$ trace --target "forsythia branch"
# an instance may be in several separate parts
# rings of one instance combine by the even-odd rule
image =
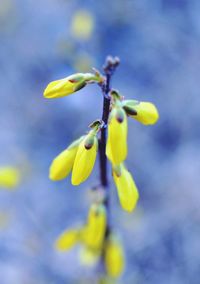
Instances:
[[[115,235],[111,227],[110,204],[109,184],[108,175],[108,159],[112,166],[112,174],[121,207],[128,212],[132,212],[136,207],[139,197],[138,189],[131,174],[126,167],[125,162],[128,152],[127,140],[128,134],[128,117],[132,118],[145,125],[151,125],[156,123],[159,117],[158,111],[154,104],[147,102],[141,102],[134,100],[125,100],[118,91],[111,89],[111,80],[112,76],[120,62],[118,57],[114,57],[108,56],[103,69],[104,71],[103,76],[98,70],[93,69],[94,73],[77,73],[62,79],[51,82],[46,88],[44,92],[44,97],[50,99],[60,98],[75,93],[89,84],[94,83],[98,84],[102,90],[103,98],[103,103],[102,120],[99,119],[90,124],[90,131],[81,136],[60,153],[52,162],[49,171],[49,176],[51,180],[56,181],[62,180],[72,173],[71,183],[76,186],[84,182],[91,174],[95,163],[98,149],[100,160],[100,181],[101,187],[95,187],[96,193],[104,192],[100,198],[96,197],[95,201],[90,207],[87,220],[85,224],[79,227],[74,227],[63,232],[54,244],[58,251],[65,251],[70,249],[77,244],[81,244],[82,248],[81,259],[86,263],[95,263],[100,260],[101,265],[103,262],[105,274],[113,278],[119,277],[123,271],[124,265],[124,258],[122,245]]]

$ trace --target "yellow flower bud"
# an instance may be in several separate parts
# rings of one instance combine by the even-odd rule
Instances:
[[[17,187],[19,185],[21,177],[19,170],[17,168],[9,166],[5,167],[0,167],[0,187],[2,187],[7,189],[11,189]]]
[[[127,153],[127,119],[125,111],[120,107],[114,107],[111,112],[109,117],[108,128],[108,136],[106,148],[106,154],[109,159],[112,163],[112,164],[117,165],[124,161],[126,159]]]
[[[151,125],[156,123],[159,118],[159,114],[157,109],[155,105],[149,102],[142,102],[131,100],[126,100],[123,102],[123,106],[127,114],[138,121],[145,125]]]
[[[65,251],[70,249],[79,242],[79,230],[74,229],[70,229],[63,232],[58,238],[55,243],[55,248],[60,251]]]
[[[117,188],[119,200],[121,205],[123,209],[129,212],[133,211],[133,210],[136,206],[139,196],[139,194],[137,188],[133,179],[130,173],[125,167],[122,163],[120,166],[114,168],[113,171],[113,176],[115,184]]]
[[[49,178],[54,181],[62,180],[68,176],[72,169],[76,155],[80,142],[83,140],[84,136],[82,136],[82,137],[72,143],[68,148],[63,151],[55,158],[51,164],[49,174]]]
[[[73,185],[78,185],[86,180],[89,176],[90,175],[95,163],[98,147],[98,141],[96,136],[96,132],[92,129],[85,137],[78,147],[78,150],[75,159],[72,171],[72,177],[71,181]]]
[[[83,88],[87,83],[87,82],[95,80],[98,81],[98,79],[94,74],[88,73],[76,73],[78,74],[74,74],[63,79],[57,80],[50,83],[48,85],[44,91],[44,97],[49,99],[54,98],[58,98],[66,96],[76,92],[77,91]]]
[[[100,204],[93,204],[90,209],[89,212],[88,217],[88,221],[86,225],[83,229],[83,234],[82,239],[83,237],[83,242],[89,247],[93,249],[100,250],[102,246],[103,243],[106,230],[106,211],[104,205]]]
[[[105,251],[105,265],[108,275],[114,278],[115,278],[119,277],[122,273],[124,269],[124,256],[123,249],[119,241],[113,237],[108,239],[106,244]]]

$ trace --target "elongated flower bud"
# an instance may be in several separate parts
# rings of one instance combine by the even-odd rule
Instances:
[[[88,221],[86,225],[83,229],[83,239],[86,245],[91,248],[93,249],[100,250],[102,246],[104,239],[106,228],[106,211],[104,205],[100,204],[93,204],[90,209],[88,216]]]
[[[68,176],[72,169],[76,155],[80,142],[84,139],[84,136],[82,136],[82,137],[72,143],[67,149],[63,151],[55,158],[51,164],[49,174],[49,178],[54,181],[62,180]]]
[[[120,242],[116,239],[114,237],[110,237],[112,238],[109,238],[106,244],[105,251],[105,265],[108,275],[114,278],[115,278],[119,277],[122,273],[124,269],[124,256],[123,249]]]
[[[79,230],[74,229],[70,229],[63,232],[58,238],[55,243],[55,248],[60,251],[65,251],[70,249],[79,242]]]
[[[98,142],[95,131],[91,130],[86,136],[80,144],[76,155],[72,171],[72,177],[71,181],[73,185],[78,185],[83,182],[88,178],[91,173],[95,163],[98,147]]]
[[[113,176],[115,184],[117,188],[119,200],[121,205],[123,209],[129,212],[133,211],[133,210],[136,206],[139,196],[139,194],[137,188],[133,179],[130,173],[125,167],[122,163],[120,166],[113,168]]]
[[[77,91],[81,89],[90,81],[98,81],[99,78],[93,74],[89,73],[77,73],[62,79],[54,81],[48,84],[48,85],[44,91],[44,97],[49,99],[54,98],[58,98],[66,96],[76,92]]]
[[[156,123],[159,118],[159,114],[157,109],[155,105],[149,102],[142,102],[131,100],[125,100],[123,103],[123,107],[127,114],[128,115],[145,125],[151,125]]]
[[[124,161],[126,159],[127,153],[127,119],[125,111],[120,107],[114,107],[111,112],[109,117],[108,130],[108,136],[106,148],[106,154],[109,159],[112,163],[112,164],[117,165]]]
[[[5,166],[7,167],[0,167],[0,187],[7,189],[12,189],[18,186],[20,182],[21,176],[19,170],[17,168],[9,166]]]

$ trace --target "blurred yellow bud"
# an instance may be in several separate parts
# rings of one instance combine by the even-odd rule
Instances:
[[[20,170],[14,167],[8,166],[6,167],[0,167],[0,187],[2,187],[8,189],[12,189],[18,186],[20,182],[21,178]]]
[[[113,165],[117,165],[124,161],[126,159],[127,153],[127,117],[125,111],[120,107],[114,107],[111,112],[109,117],[108,128],[108,136],[106,148],[106,154],[109,159],[112,163]]]
[[[105,265],[108,275],[115,278],[119,277],[123,272],[124,268],[124,256],[123,249],[120,242],[116,239],[113,237],[108,239],[106,244],[105,251]]]
[[[63,232],[58,238],[55,243],[55,248],[60,251],[65,251],[70,249],[79,242],[79,230],[74,229],[70,229]]]
[[[88,178],[91,173],[95,163],[98,147],[98,142],[95,131],[91,130],[80,143],[78,149],[75,159],[72,171],[72,177],[71,181],[73,185],[78,185],[83,182]]]
[[[84,135],[77,140],[72,143],[68,148],[63,151],[55,158],[51,164],[49,172],[49,178],[54,181],[62,180],[63,179],[67,177],[71,171],[73,167],[74,162],[78,148],[78,147],[80,143],[84,138]]]
[[[123,209],[129,212],[133,211],[136,206],[139,196],[139,194],[137,188],[133,179],[130,173],[125,167],[122,163],[121,165],[113,168],[113,176],[115,184],[117,188],[119,200],[121,205]]]
[[[100,250],[102,246],[104,240],[106,229],[106,211],[104,205],[100,204],[93,204],[90,209],[89,211],[87,224],[86,225],[83,229],[83,240],[85,244],[89,247],[93,249]]]
[[[123,102],[123,106],[127,114],[138,121],[145,125],[151,125],[156,123],[159,118],[159,114],[157,109],[155,105],[149,102],[141,102],[133,100],[126,100]]]
[[[91,37],[94,27],[94,19],[92,15],[89,11],[85,10],[78,10],[74,15],[71,24],[71,32],[74,37],[81,40],[87,40]]]
[[[97,78],[94,74],[88,73],[76,73],[78,74],[74,74],[63,79],[57,80],[50,83],[48,85],[44,91],[44,97],[49,99],[54,98],[58,98],[66,96],[76,92],[77,91],[83,88],[88,82],[93,81],[98,81],[98,76]]]

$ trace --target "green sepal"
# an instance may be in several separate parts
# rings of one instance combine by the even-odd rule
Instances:
[[[85,74],[83,73],[78,73],[74,74],[68,77],[68,81],[70,81],[72,83],[77,83],[83,80],[84,80],[85,76]]]
[[[137,115],[137,111],[132,107],[128,105],[124,105],[126,106],[123,106],[123,108],[127,114],[128,115],[133,115],[131,116]]]
[[[122,101],[122,106],[124,107],[125,106],[132,107],[136,105],[140,104],[140,101],[136,100],[126,100]]]
[[[124,112],[122,108],[117,108],[116,111],[116,115],[115,113],[116,120],[120,123],[122,123],[124,121],[125,117],[124,116]]]
[[[74,87],[74,92],[78,91],[85,87],[86,86],[86,82],[85,81],[81,81],[79,84]]]
[[[91,149],[94,144],[94,136],[92,135],[87,135],[89,136],[85,139],[84,146],[87,150]]]
[[[97,131],[101,128],[102,128],[104,124],[103,120],[98,119],[98,120],[93,121],[89,126],[89,128],[94,129],[96,131]]]
[[[115,166],[114,164],[112,168],[115,173],[118,177],[120,177],[122,173],[121,165],[117,165]]]

